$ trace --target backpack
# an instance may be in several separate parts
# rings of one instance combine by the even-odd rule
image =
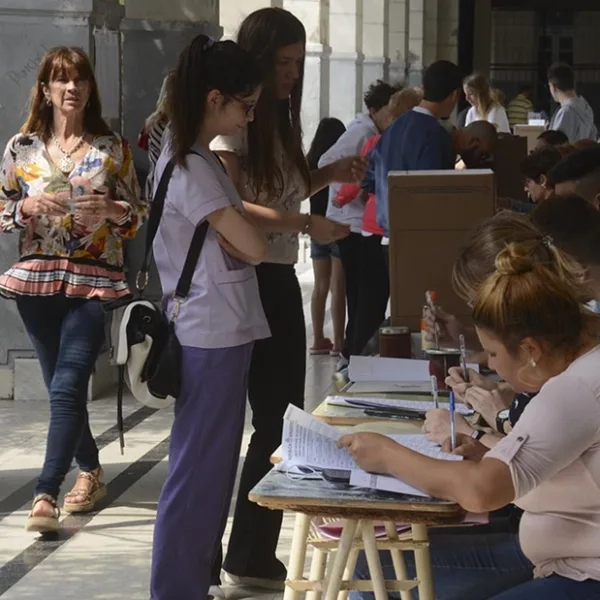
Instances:
[[[123,417],[123,394],[126,383],[135,398],[144,405],[157,410],[167,408],[173,404],[180,393],[181,383],[181,346],[175,333],[175,322],[181,305],[189,293],[194,272],[205,240],[209,225],[206,221],[197,226],[173,297],[175,301],[171,314],[167,316],[162,307],[143,296],[147,285],[153,244],[162,216],[166,194],[175,166],[175,159],[170,159],[164,170],[151,206],[145,243],[144,259],[136,280],[137,294],[106,304],[105,311],[112,312],[111,339],[111,364],[118,366],[117,415],[121,452],[124,448]]]

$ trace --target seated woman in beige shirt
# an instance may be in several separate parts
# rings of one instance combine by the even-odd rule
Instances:
[[[489,357],[489,364],[518,392],[539,391],[513,430],[479,461],[447,462],[420,455],[379,434],[350,434],[339,440],[364,470],[393,475],[433,496],[457,502],[467,510],[478,513],[495,510],[513,502],[525,510],[518,536],[509,533],[453,536],[437,531],[432,538],[431,552],[437,600],[590,600],[600,598],[600,371],[599,318],[581,308],[580,291],[567,284],[547,267],[534,262],[531,251],[519,243],[511,243],[496,257],[496,271],[482,284],[473,303],[473,318],[481,344]],[[387,554],[383,558],[385,571],[394,572]],[[368,571],[359,563],[358,577],[365,577]]]

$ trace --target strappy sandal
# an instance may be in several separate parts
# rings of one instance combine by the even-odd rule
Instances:
[[[65,500],[63,506],[63,511],[71,513],[82,513],[92,511],[97,503],[106,496],[106,485],[99,480],[100,468],[92,472],[85,472],[83,471],[78,474],[77,481],[74,488],[65,495]],[[85,479],[91,482],[92,486],[89,490],[78,486],[77,482],[81,479]],[[81,501],[69,502],[69,499],[77,499]]]
[[[60,510],[57,504],[56,499],[48,494],[44,493],[38,495],[33,499],[32,508],[28,516],[25,526],[26,531],[30,532],[47,533],[56,532],[60,527],[59,519],[60,517]],[[45,501],[52,505],[53,509],[53,515],[51,516],[41,515],[33,516],[33,508],[41,501]]]

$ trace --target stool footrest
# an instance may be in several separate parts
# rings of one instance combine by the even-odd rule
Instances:
[[[323,593],[326,591],[327,581],[312,581],[304,579],[305,580],[287,580],[285,585],[295,591],[302,592],[315,591]],[[387,592],[396,592],[409,591],[416,588],[419,583],[417,580],[397,581],[399,580],[386,580],[385,583]],[[373,585],[371,581],[367,580],[342,580],[340,590],[349,591],[373,591]]]

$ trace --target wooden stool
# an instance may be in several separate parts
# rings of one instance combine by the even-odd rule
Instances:
[[[366,518],[345,518],[340,540],[325,540],[320,536],[310,535],[311,516],[301,513],[297,513],[285,591],[283,600],[297,600],[300,593],[307,592],[308,600],[321,600],[325,593],[325,600],[345,600],[349,590],[373,591],[377,600],[387,600],[389,592],[400,592],[401,600],[411,600],[410,590],[418,587],[421,600],[434,600],[434,594],[429,552],[427,525],[411,525],[412,535],[399,538],[394,521],[385,521],[387,538],[376,539],[373,520]],[[352,580],[360,549],[364,549],[370,574],[371,580]],[[391,554],[396,580],[384,580],[378,550],[389,550]],[[416,578],[412,580],[408,578],[403,556],[403,551],[415,551]],[[307,549],[309,545],[313,548],[312,560],[308,580],[303,577]],[[328,554],[335,552],[333,559],[327,570]]]

